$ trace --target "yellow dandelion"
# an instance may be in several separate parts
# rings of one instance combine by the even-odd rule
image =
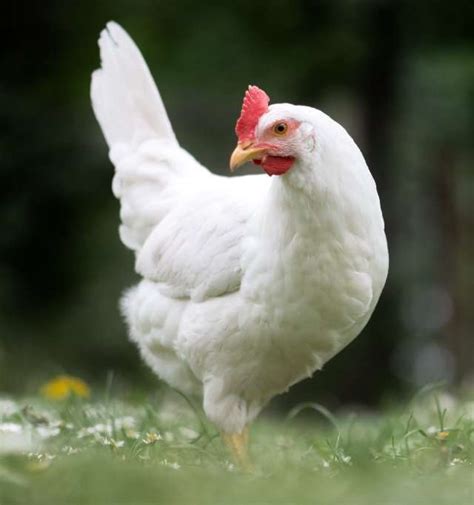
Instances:
[[[79,397],[86,398],[90,396],[90,390],[88,385],[82,380],[76,377],[64,375],[60,375],[49,381],[42,386],[40,392],[45,397],[52,400],[62,400],[74,395]]]

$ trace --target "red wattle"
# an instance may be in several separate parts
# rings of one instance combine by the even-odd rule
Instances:
[[[252,160],[257,164],[261,165],[265,172],[270,176],[275,175],[282,175],[288,171],[292,166],[295,160],[295,157],[287,157],[271,156],[269,155],[260,160]]]

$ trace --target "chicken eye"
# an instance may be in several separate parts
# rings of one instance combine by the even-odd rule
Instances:
[[[282,136],[286,134],[288,129],[288,127],[287,123],[283,122],[279,122],[273,126],[273,133],[278,136]]]

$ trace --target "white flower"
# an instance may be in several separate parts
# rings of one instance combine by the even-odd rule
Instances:
[[[23,425],[16,423],[0,423],[0,433],[22,433],[23,429]]]
[[[236,468],[234,464],[228,461],[225,462],[225,467],[228,471],[232,472],[235,471]]]
[[[199,433],[198,433],[194,430],[187,427],[180,427],[179,429],[180,433],[185,439],[189,440],[193,440],[199,437]]]
[[[140,435],[139,432],[133,429],[125,429],[125,436],[130,439],[138,439]]]
[[[111,435],[113,431],[112,427],[110,423],[106,424],[103,423],[99,423],[89,428],[91,433],[93,434],[98,433],[103,433],[109,435]]]
[[[33,450],[35,446],[32,435],[30,431],[25,432],[22,425],[15,423],[0,423],[0,454],[21,453]]]
[[[97,440],[104,445],[109,446],[110,446],[114,449],[122,448],[124,445],[124,441],[122,440],[117,441],[112,438],[109,438],[105,437]]]
[[[81,450],[78,448],[74,448],[70,446],[65,446],[62,448],[62,452],[63,452],[67,455],[71,455],[79,453]]]
[[[114,423],[115,429],[132,429],[135,427],[136,423],[135,419],[131,416],[123,416],[125,417],[120,417],[114,420]]]
[[[351,464],[351,457],[346,455],[342,455],[341,458],[342,462],[344,462],[346,464]]]
[[[32,452],[28,452],[28,457],[31,459],[35,459],[39,461],[51,461],[55,459],[56,457],[57,456],[49,453]]]
[[[55,427],[49,426],[51,427],[43,426],[38,426],[36,429],[37,433],[39,434],[41,438],[45,439],[50,438],[56,436],[60,433],[60,431],[59,427]]]
[[[162,436],[161,435],[156,433],[157,432],[148,432],[147,434],[146,432],[145,438],[142,440],[144,444],[151,445],[157,442],[158,441],[162,440]]]
[[[7,417],[12,415],[20,410],[19,406],[13,401],[9,399],[5,398],[0,398],[0,418],[3,417]]]
[[[160,463],[163,465],[167,467],[176,470],[178,470],[182,467],[176,462],[169,462],[165,459]]]
[[[97,425],[81,428],[77,434],[78,438],[82,438],[88,436],[102,435],[102,434],[106,435],[111,436],[113,431],[111,425],[109,424],[98,423]]]

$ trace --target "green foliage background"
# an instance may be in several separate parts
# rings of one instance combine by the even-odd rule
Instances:
[[[211,169],[224,174],[235,141],[233,129],[245,87],[252,82],[264,88],[275,102],[286,101],[319,107],[344,125],[361,146],[378,185],[386,221],[391,258],[390,276],[376,313],[360,337],[311,381],[305,381],[275,403],[275,409],[313,398],[332,406],[354,402],[372,404],[438,379],[464,385],[472,378],[473,320],[471,303],[474,249],[472,227],[474,108],[474,6],[469,0],[437,1],[242,1],[229,2],[90,0],[11,3],[2,17],[0,100],[0,391],[33,392],[46,377],[66,371],[100,383],[114,369],[116,384],[158,388],[157,382],[142,365],[119,316],[117,302],[122,290],[135,281],[132,257],[118,241],[118,206],[109,189],[113,169],[106,156],[106,147],[89,105],[89,73],[100,64],[96,39],[107,21],[113,18],[128,30],[142,51],[159,86],[180,143]]]

